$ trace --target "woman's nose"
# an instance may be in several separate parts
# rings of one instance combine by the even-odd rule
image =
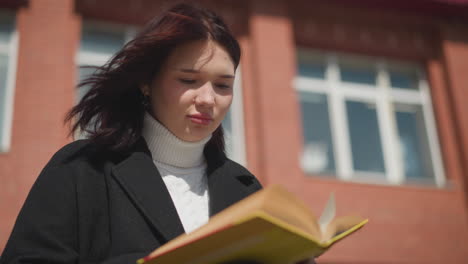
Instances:
[[[197,90],[197,94],[195,99],[195,103],[198,105],[209,106],[213,106],[215,102],[215,93],[214,88],[211,82],[207,82]]]

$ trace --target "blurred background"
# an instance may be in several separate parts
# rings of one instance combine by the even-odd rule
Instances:
[[[370,223],[356,234],[344,240],[318,259],[318,263],[468,263],[468,103],[468,0],[329,0],[325,1],[295,0],[194,1],[221,14],[231,27],[242,47],[243,57],[236,76],[235,101],[224,123],[227,132],[229,156],[248,167],[265,184],[280,183],[304,199],[318,216],[331,192],[335,192],[338,216],[353,213],[370,218]],[[87,88],[77,89],[76,84],[93,71],[79,68],[84,65],[102,65],[127,41],[133,37],[144,23],[173,1],[138,0],[0,0],[0,253],[4,247],[18,213],[33,182],[53,153],[73,139],[67,136],[68,127],[63,124],[64,115],[85,93]]]

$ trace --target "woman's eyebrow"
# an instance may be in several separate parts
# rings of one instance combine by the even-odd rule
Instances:
[[[179,71],[187,73],[199,73],[201,72],[193,69],[187,69],[181,68],[177,70],[179,70]]]
[[[182,68],[178,70],[185,73],[200,73],[200,71],[192,69],[188,69]],[[229,79],[234,79],[235,77],[234,75],[226,74],[221,74],[223,75],[219,75],[219,77]]]

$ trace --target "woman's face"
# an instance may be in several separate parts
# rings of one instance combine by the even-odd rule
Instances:
[[[210,135],[220,124],[228,110],[232,101],[234,76],[234,64],[226,50],[215,42],[203,40],[204,41],[196,41],[181,45],[174,49],[164,64],[160,72],[149,86],[143,87],[143,93],[150,95],[151,107],[151,114],[179,139],[186,141],[198,141]]]

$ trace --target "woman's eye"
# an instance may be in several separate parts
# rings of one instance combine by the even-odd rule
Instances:
[[[182,78],[178,80],[181,81],[179,82],[186,84],[193,84],[197,81],[196,80],[192,79],[184,79]]]
[[[221,89],[227,89],[231,88],[231,86],[226,84],[216,84],[216,88],[217,87]]]

